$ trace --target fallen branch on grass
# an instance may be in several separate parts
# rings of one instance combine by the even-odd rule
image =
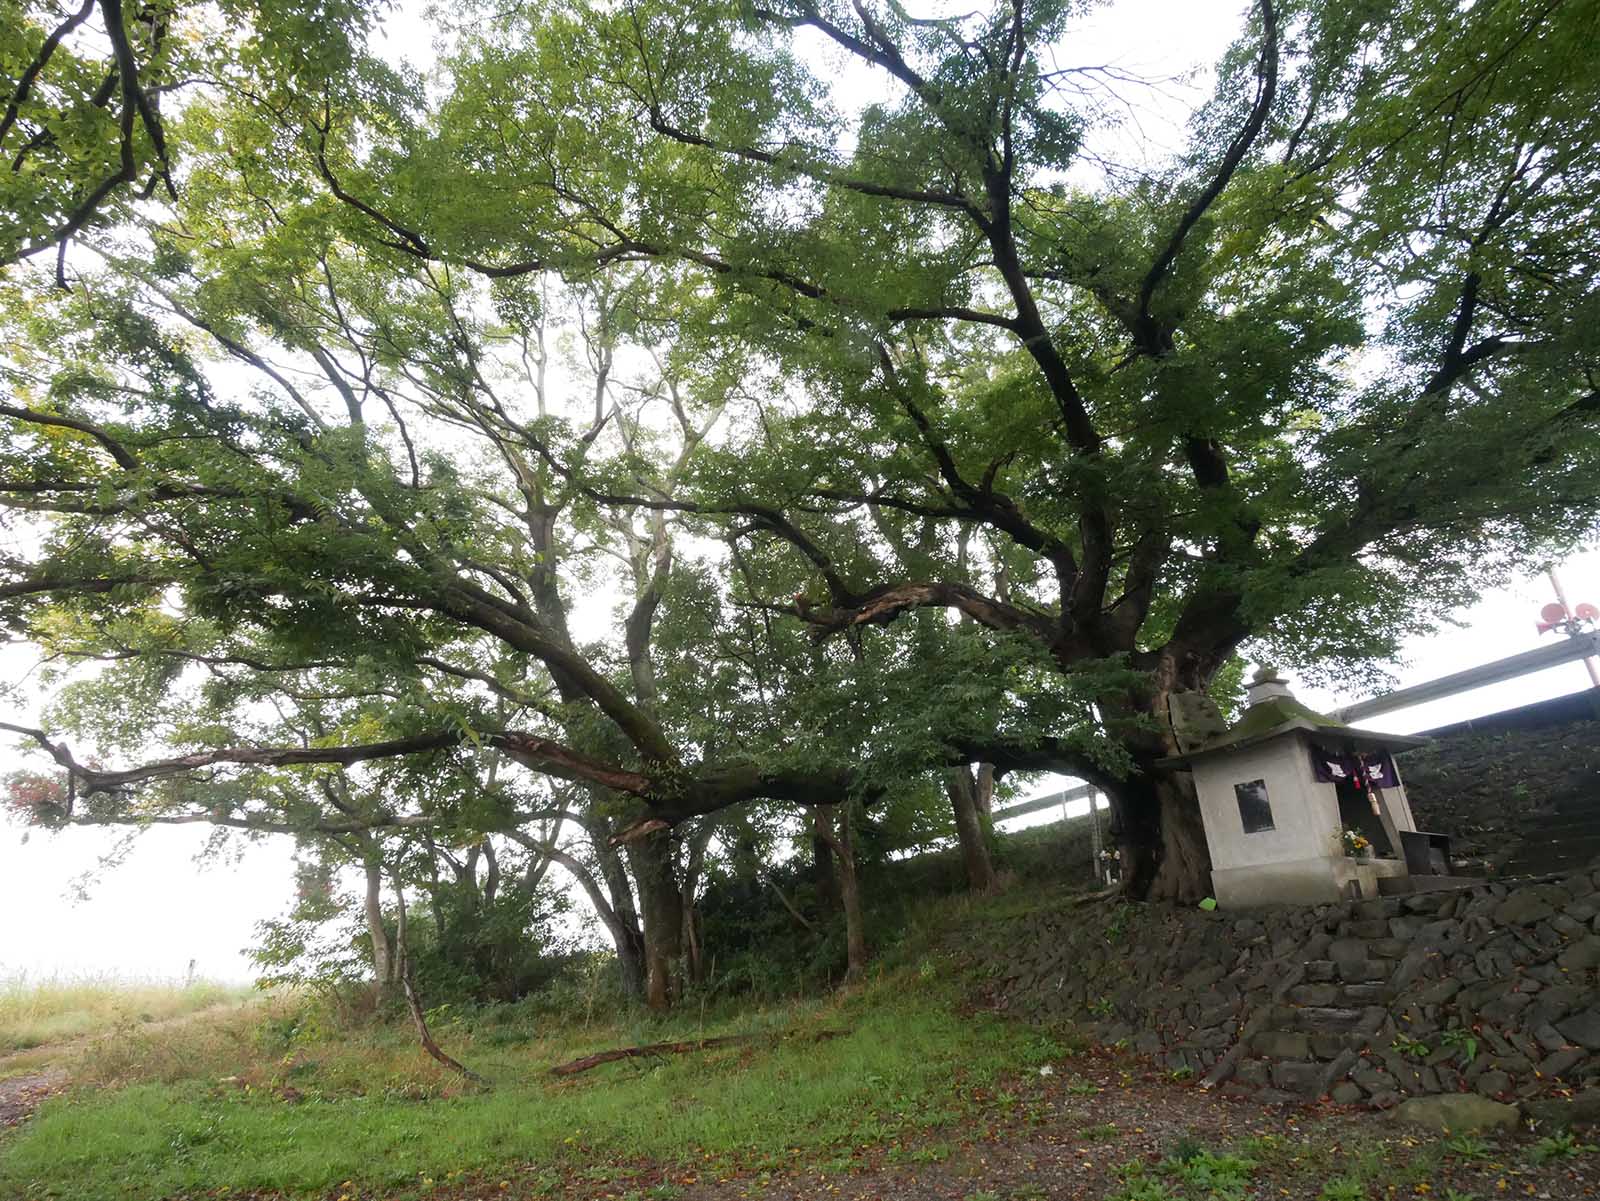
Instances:
[[[589,1070],[602,1064],[631,1058],[652,1057],[701,1051],[723,1046],[746,1044],[774,1037],[770,1035],[740,1034],[703,1039],[661,1043],[628,1047],[599,1052],[551,1067],[550,1073],[559,1076],[569,1076]],[[808,1036],[816,1042],[841,1036],[848,1032],[839,1030],[820,1030]]]

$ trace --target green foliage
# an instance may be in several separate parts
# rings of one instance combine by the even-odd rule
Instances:
[[[1409,1058],[1420,1059],[1425,1058],[1431,1053],[1431,1048],[1425,1043],[1402,1032],[1396,1035],[1391,1044],[1392,1049],[1401,1055]]]
[[[436,912],[419,913],[412,918],[409,936],[418,990],[432,1002],[510,1000],[540,992],[581,962],[557,930],[572,904],[566,895],[548,887],[531,893],[513,888],[489,900],[459,887],[447,890]]]
[[[1203,1142],[1191,1135],[1184,1135],[1177,1140],[1165,1158],[1173,1163],[1184,1163],[1197,1158],[1206,1152],[1206,1148]]]
[[[41,1196],[156,1198],[198,1188],[328,1190],[349,1179],[368,1190],[401,1191],[421,1179],[533,1163],[561,1168],[648,1157],[661,1163],[734,1168],[804,1151],[885,1146],[962,1117],[970,1089],[986,1087],[1014,1068],[1026,1031],[979,1016],[956,1014],[946,991],[903,977],[885,979],[841,1008],[797,1006],[701,1028],[694,1018],[650,1031],[657,1037],[695,1037],[737,1029],[795,1030],[795,1036],[755,1047],[600,1068],[576,1088],[546,1082],[546,1066],[598,1046],[630,1043],[647,1031],[626,1026],[555,1032],[546,1027],[527,1044],[483,1045],[476,1031],[505,1024],[466,1017],[451,1046],[495,1080],[496,1088],[425,1105],[414,1099],[456,1089],[453,1079],[419,1054],[405,1029],[300,1031],[287,1044],[262,1045],[272,1071],[246,1047],[232,1060],[191,1061],[192,1076],[168,1086],[137,1084],[48,1105],[10,1142],[0,1168],[0,1190]],[[819,1041],[805,1035],[819,1026],[846,1028],[845,1036]],[[299,1094],[298,1104],[282,1099],[285,1086]],[[239,1083],[218,1087],[217,1077],[232,1074]]]
[[[1489,1143],[1474,1135],[1464,1133],[1453,1135],[1444,1142],[1445,1151],[1452,1156],[1464,1159],[1480,1159],[1489,1155],[1492,1149]]]
[[[1138,914],[1137,907],[1126,904],[1118,906],[1105,929],[1105,938],[1108,943],[1114,945],[1125,941]]]
[[[15,268],[0,283],[0,508],[24,535],[0,564],[0,626],[52,658],[39,763],[12,780],[11,805],[39,824],[209,821],[223,830],[296,837],[331,869],[378,864],[427,905],[415,922],[417,972],[440,999],[515,995],[546,982],[552,908],[533,888],[493,898],[478,846],[560,852],[628,954],[681,942],[680,885],[706,886],[707,976],[770,997],[832,978],[840,964],[837,915],[794,922],[766,896],[816,805],[849,805],[865,873],[950,830],[941,774],[955,763],[1079,773],[1112,788],[1140,888],[1198,901],[1205,865],[1160,851],[1172,690],[1206,690],[1226,709],[1248,656],[1370,684],[1375,665],[1487,584],[1562,554],[1598,528],[1600,78],[1585,6],[1465,5],[1423,0],[1261,7],[1241,30],[1181,148],[1125,179],[1099,148],[1110,105],[1054,62],[1085,13],[1059,0],[917,19],[892,3],[750,10],[715,0],[574,1],[461,17],[426,76],[366,46],[384,14],[360,0],[230,0],[219,9],[167,4],[119,25],[103,3],[43,61],[59,12],[36,2],[0,10],[0,68],[19,117],[1,130],[0,263],[76,238],[69,289]],[[360,974],[362,935],[310,910],[267,933],[273,970],[333,981]],[[826,882],[793,874],[796,911],[821,915]],[[104,755],[55,788],[69,742]],[[614,839],[646,822],[673,828],[619,856]],[[820,43],[885,85],[865,94]],[[726,812],[743,828],[713,840],[705,815]]]
[[[1185,1190],[1193,1195],[1225,1201],[1241,1199],[1245,1196],[1256,1166],[1253,1160],[1232,1154],[1202,1151],[1186,1159],[1171,1161],[1163,1167],[1181,1182]]]
[[[1529,1151],[1529,1160],[1536,1164],[1541,1164],[1554,1160],[1567,1159],[1594,1152],[1598,1149],[1595,1145],[1582,1143],[1570,1131],[1563,1131],[1540,1138]]]
[[[1124,1185],[1110,1196],[1110,1201],[1241,1201],[1247,1194],[1256,1165],[1253,1160],[1225,1152],[1212,1152],[1190,1138],[1179,1142],[1168,1156],[1153,1166],[1140,1161],[1130,1161],[1117,1169]]]
[[[1322,1188],[1318,1196],[1318,1201],[1366,1201],[1370,1194],[1365,1184],[1359,1179],[1353,1176],[1340,1176],[1329,1180]]]
[[[1455,1027],[1442,1032],[1440,1039],[1441,1045],[1455,1049],[1459,1054],[1464,1065],[1472,1063],[1476,1056],[1479,1044],[1476,1036],[1471,1030],[1463,1027]]]
[[[1127,1182],[1122,1188],[1110,1195],[1107,1201],[1180,1201],[1179,1197],[1161,1180],[1150,1178],[1137,1177]]]

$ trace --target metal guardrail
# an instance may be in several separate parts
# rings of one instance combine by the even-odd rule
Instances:
[[[1600,633],[1584,633],[1564,638],[1560,642],[1359,702],[1334,711],[1332,716],[1348,722],[1397,710],[1500,682],[1550,667],[1600,654]]]
[[[991,819],[997,822],[1066,804],[1076,800],[1090,800],[1101,791],[1091,785],[1083,785],[1078,787],[1034,798],[994,810]]]
[[[1348,722],[1409,707],[1521,676],[1553,666],[1600,655],[1600,633],[1581,633],[1565,637],[1556,643],[1390,693],[1370,698],[1334,711],[1331,715],[1342,721]],[[1101,791],[1091,785],[1084,785],[1019,802],[994,811],[993,820],[998,822],[1081,800],[1091,800]]]

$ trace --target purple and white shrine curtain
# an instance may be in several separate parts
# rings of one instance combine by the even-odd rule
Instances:
[[[1361,752],[1333,750],[1313,744],[1310,748],[1314,777],[1318,782],[1335,783],[1349,781],[1359,788],[1373,787],[1382,788],[1398,787],[1399,780],[1392,759],[1387,751]]]

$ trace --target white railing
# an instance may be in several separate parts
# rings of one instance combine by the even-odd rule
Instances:
[[[1401,709],[1497,683],[1551,667],[1600,654],[1600,633],[1580,633],[1564,638],[1556,643],[1410,687],[1367,699],[1334,711],[1333,716],[1342,721],[1349,722]]]

